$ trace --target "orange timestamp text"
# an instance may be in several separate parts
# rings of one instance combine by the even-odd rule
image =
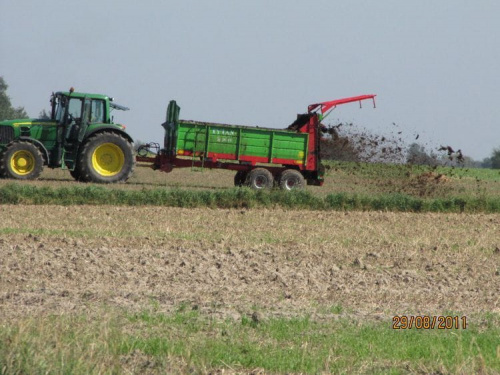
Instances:
[[[394,316],[392,319],[392,328],[395,329],[434,329],[467,329],[467,316],[460,316],[413,316],[411,315],[407,316]]]

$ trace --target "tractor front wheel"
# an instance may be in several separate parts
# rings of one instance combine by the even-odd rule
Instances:
[[[118,134],[106,132],[97,134],[89,138],[84,145],[78,157],[77,167],[72,175],[78,177],[82,181],[88,182],[107,183],[124,182],[129,178],[133,171],[135,165],[135,161],[131,144],[125,138]]]
[[[38,178],[42,171],[44,162],[42,154],[36,146],[29,142],[16,142],[9,145],[2,153],[0,157],[0,176],[24,180],[30,180]]]

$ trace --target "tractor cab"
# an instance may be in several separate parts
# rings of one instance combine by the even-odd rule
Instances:
[[[93,94],[77,93],[71,88],[69,92],[59,92],[52,94],[51,103],[52,108],[51,115],[52,120],[56,122],[58,126],[63,128],[63,145],[68,146],[82,141],[89,127],[94,127],[99,124],[102,125],[107,124],[116,126],[122,129],[126,128],[122,125],[113,123],[111,113],[112,109],[125,110],[129,110],[129,108],[113,103],[113,98],[103,95]]]

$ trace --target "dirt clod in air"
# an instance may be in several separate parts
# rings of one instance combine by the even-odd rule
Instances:
[[[340,123],[335,125],[323,126],[322,131],[324,135],[321,141],[321,157],[325,160],[332,160],[362,162],[374,162],[403,163],[405,159],[404,147],[400,138],[393,135],[378,135],[366,129],[361,129],[350,123]]]
[[[379,134],[351,123],[339,123],[335,125],[322,126],[321,156],[322,160],[330,160],[344,162],[354,162],[358,164],[349,168],[348,174],[355,176],[359,174],[363,179],[364,171],[370,173],[368,164],[391,164],[396,166],[393,179],[387,176],[373,177],[383,192],[397,192],[422,197],[449,196],[454,190],[459,189],[459,185],[453,184],[455,175],[461,178],[460,174],[455,174],[455,169],[464,167],[466,160],[461,149],[446,145],[428,147],[415,142],[420,137],[420,133],[414,132],[411,137],[413,143],[407,144],[405,139],[409,139],[395,122],[385,134]],[[446,171],[446,175],[440,172],[439,166],[453,167]],[[326,164],[326,169],[332,169],[331,165]],[[354,184],[362,183],[361,179]],[[477,183],[481,182],[478,178]]]

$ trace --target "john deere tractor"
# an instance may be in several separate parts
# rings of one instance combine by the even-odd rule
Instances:
[[[133,140],[126,132],[123,125],[113,123],[111,110],[127,110],[129,109],[114,103],[112,98],[105,95],[78,93],[72,89],[68,92],[56,92],[51,95],[51,119],[29,119],[0,121],[0,176],[24,180],[29,180],[38,178],[44,167],[68,169],[75,180],[87,182],[109,183],[126,181],[132,173],[135,162],[132,146]]]

